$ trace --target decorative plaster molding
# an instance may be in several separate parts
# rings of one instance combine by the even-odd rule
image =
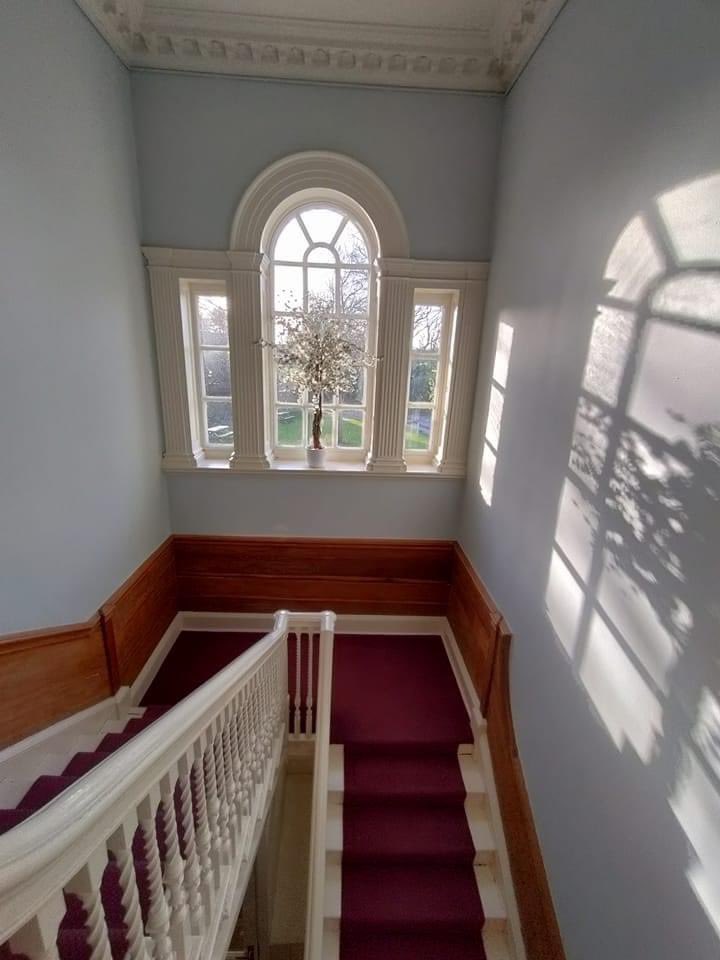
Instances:
[[[124,62],[131,67],[190,71],[233,75],[493,93],[503,93],[513,82],[566,0],[484,0],[485,14],[476,18],[477,26],[407,25],[357,22],[290,16],[262,16],[175,7],[172,0],[155,3],[144,0],[75,0]]]
[[[381,179],[366,166],[347,156],[325,151],[308,151],[284,157],[264,170],[247,189],[237,209],[231,230],[230,249],[241,251],[263,251],[276,226],[274,214],[283,214],[283,205],[299,202],[311,191],[315,200],[323,193],[330,201],[334,192],[340,196],[346,205],[348,197],[357,207],[357,213],[377,234],[380,250],[392,256],[405,257],[409,256],[409,241],[403,215],[393,195]]]
[[[472,281],[485,281],[489,274],[489,262],[479,261],[439,261],[383,257],[378,260],[379,270],[381,277],[405,278],[416,280],[456,283]]]

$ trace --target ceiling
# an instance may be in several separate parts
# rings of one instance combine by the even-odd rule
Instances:
[[[567,0],[75,0],[127,66],[233,75],[482,92],[503,92],[510,86]]]

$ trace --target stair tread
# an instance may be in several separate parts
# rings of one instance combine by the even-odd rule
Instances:
[[[463,804],[439,806],[430,804],[388,805],[381,802],[344,806],[343,823],[343,863],[371,860],[399,860],[442,861],[456,863],[472,864],[475,851]]]
[[[438,928],[450,928],[458,933],[463,932],[480,934],[485,919],[473,871],[468,866],[415,864],[405,865],[388,865],[377,862],[367,864],[343,864],[342,877],[342,931],[363,929],[368,931],[397,930],[406,932]]]
[[[104,760],[111,756],[111,752],[97,751],[82,751],[73,755],[73,756],[64,769],[62,775],[77,778],[85,774]]]
[[[340,943],[341,957],[345,960],[412,960],[472,960],[486,960],[481,936],[477,934],[462,934],[456,935],[446,932],[439,936],[411,932],[370,934],[364,932],[342,931]]]
[[[371,799],[398,800],[432,799],[451,802],[464,799],[466,793],[456,752],[425,755],[405,755],[401,753],[380,752],[368,753],[346,748],[344,759],[344,803],[353,803],[359,800]]]
[[[66,776],[43,775],[36,780],[17,805],[16,807],[36,811],[47,804],[75,782],[76,777]]]

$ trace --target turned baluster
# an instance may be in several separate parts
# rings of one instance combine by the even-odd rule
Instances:
[[[186,754],[178,761],[179,778],[178,783],[180,815],[182,827],[182,851],[185,862],[185,882],[192,933],[197,936],[203,932],[205,923],[210,920],[210,888],[203,881],[197,842],[192,800],[191,763]]]
[[[9,939],[10,948],[14,954],[23,955],[30,960],[59,960],[59,954],[57,945],[58,929],[66,910],[64,899],[61,891],[57,891],[49,900],[45,902],[37,914]]]
[[[313,708],[313,664],[314,636],[311,628],[308,632],[308,670],[307,685],[306,714],[305,729],[306,735],[311,736],[314,732],[312,708]]]
[[[239,827],[236,800],[237,789],[233,773],[231,746],[232,706],[228,705],[223,712],[220,745],[223,767],[225,794],[228,811],[228,825],[234,856],[237,849],[239,834]]]
[[[295,689],[294,707],[293,732],[295,736],[301,736],[301,652],[302,634],[300,630],[294,632],[295,640],[295,660],[296,666]]]
[[[137,810],[147,874],[147,883],[149,902],[146,930],[153,943],[153,960],[175,960],[175,953],[171,931],[171,915],[163,885],[161,861],[156,833],[155,812],[159,804],[159,790],[156,786],[139,805]]]
[[[93,853],[87,862],[65,887],[66,893],[76,896],[80,901],[86,915],[85,926],[87,933],[87,944],[90,949],[88,960],[111,960],[111,952],[107,925],[101,898],[101,884],[104,871],[107,865],[107,854],[103,847]]]
[[[140,902],[132,848],[133,838],[138,825],[137,817],[133,812],[108,839],[107,847],[114,856],[119,872],[119,883],[126,930],[127,949],[124,960],[149,960],[150,956],[144,934]]]
[[[243,811],[246,816],[251,815],[253,804],[253,789],[251,765],[249,725],[250,708],[249,699],[249,689],[246,685],[241,692],[241,702],[239,726],[239,746],[242,771],[242,789]]]
[[[204,735],[193,744],[192,789],[192,795],[195,804],[196,824],[196,840],[202,880],[204,885],[211,895],[212,890],[219,887],[220,881],[220,865],[218,853],[213,844],[213,839],[208,811],[204,763],[207,746],[207,739]]]
[[[223,843],[220,816],[220,802],[218,791],[214,750],[214,730],[212,726],[207,730],[208,740],[203,756],[203,766],[207,805],[208,821],[211,835],[214,860],[216,867],[216,887],[219,883],[219,865],[224,862],[223,857]]]
[[[222,746],[221,719],[215,721],[213,738],[210,747],[210,753],[214,769],[215,787],[217,798],[217,811],[220,845],[220,851],[223,864],[229,864],[233,857],[232,841],[229,824],[229,811],[226,792]]]
[[[163,875],[164,882],[168,891],[171,916],[171,935],[176,954],[182,960],[188,956],[189,932],[188,896],[185,886],[185,865],[180,853],[174,797],[177,778],[173,769],[160,779],[160,793],[161,799],[160,812],[165,842],[165,853]]]

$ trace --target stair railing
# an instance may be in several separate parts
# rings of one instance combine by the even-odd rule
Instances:
[[[75,894],[84,909],[86,938],[92,960],[111,960],[111,937],[101,897],[101,883],[109,861],[113,861],[124,914],[124,957],[133,960],[210,960],[227,946],[285,749],[288,723],[288,632],[301,628],[325,637],[333,628],[333,614],[293,614],[283,611],[276,614],[273,631],[27,820],[0,837],[0,946],[0,956],[23,955],[30,960],[58,959],[58,930],[66,909],[65,894]],[[136,861],[143,860],[144,881],[139,884]],[[324,686],[319,713],[324,717]]]
[[[321,960],[324,929],[324,912],[326,866],[329,759],[335,613],[323,613],[319,642],[319,654],[317,716],[314,752],[314,765],[307,908],[304,960]]]

